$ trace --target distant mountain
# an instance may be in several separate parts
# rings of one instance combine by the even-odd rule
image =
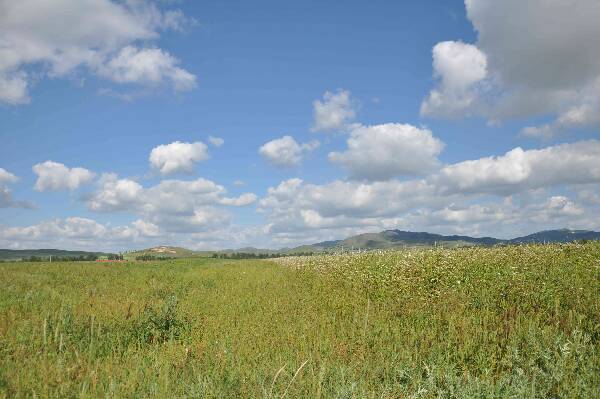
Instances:
[[[581,230],[560,229],[537,232],[533,234],[508,240],[499,239],[491,237],[475,237],[455,235],[443,235],[424,232],[415,232],[396,230],[387,230],[377,233],[367,233],[349,237],[342,240],[326,241],[310,245],[305,245],[283,251],[287,253],[312,252],[327,252],[344,249],[387,249],[408,247],[429,246],[455,247],[462,246],[489,246],[497,244],[544,243],[569,242],[579,240],[600,240],[600,232]]]
[[[558,230],[548,230],[535,233],[522,237],[515,238],[508,241],[511,243],[544,243],[567,242],[578,240],[600,240],[600,232],[581,230],[560,229]]]
[[[32,256],[44,258],[55,257],[76,257],[93,255],[99,257],[106,256],[110,253],[99,252],[77,251],[71,251],[55,249],[30,249],[22,250],[4,249],[0,249],[0,259],[5,260],[17,260],[30,258]]]
[[[152,255],[158,257],[183,258],[196,257],[208,257],[215,253],[226,254],[240,253],[253,254],[289,254],[331,252],[340,250],[363,249],[389,249],[411,247],[423,247],[438,246],[449,247],[472,246],[489,246],[497,244],[546,243],[569,242],[580,240],[600,240],[600,232],[581,230],[559,229],[538,232],[525,236],[507,240],[498,239],[490,237],[475,237],[456,235],[443,235],[424,232],[414,232],[398,230],[387,230],[377,233],[366,233],[352,236],[342,240],[325,241],[309,245],[304,245],[293,248],[284,248],[279,250],[263,249],[249,247],[216,251],[195,251],[180,247],[166,246],[160,246],[126,253],[125,257],[131,259],[141,255]],[[44,258],[51,256],[64,257],[69,256],[74,257],[92,255],[100,257],[110,255],[102,252],[70,251],[54,249],[20,250],[0,249],[0,259],[21,259],[36,256]]]
[[[475,237],[459,235],[444,235],[425,232],[414,232],[398,230],[387,230],[377,233],[366,233],[353,236],[340,240],[323,241],[318,243],[289,248],[284,248],[277,250],[248,247],[236,249],[230,249],[215,251],[192,251],[184,248],[164,246],[156,247],[128,253],[126,256],[130,258],[141,254],[151,254],[156,256],[179,257],[202,257],[211,256],[215,253],[231,255],[235,253],[256,254],[291,254],[333,252],[341,250],[364,249],[368,250],[377,249],[389,249],[411,247],[426,247],[437,246],[446,247],[487,246],[502,244],[569,242],[577,240],[600,240],[600,232],[580,230],[559,229],[538,232],[527,236],[506,240],[489,237]]]
[[[272,254],[281,252],[281,250],[266,249],[262,248],[248,247],[242,247],[244,248],[232,249],[228,249],[216,251],[204,251],[211,254],[215,252],[225,254],[239,253],[252,254]]]
[[[180,247],[168,246],[159,246],[145,249],[129,252],[124,256],[127,258],[135,258],[136,256],[149,255],[158,257],[179,258],[184,258],[206,256],[204,252],[195,251]]]
[[[477,238],[466,236],[452,235],[448,236],[424,232],[413,232],[397,230],[387,230],[377,233],[366,233],[352,236],[342,240],[321,242],[314,244],[301,246],[285,251],[289,253],[306,252],[320,252],[342,249],[385,249],[420,246],[435,246],[433,245],[448,247],[480,245],[492,245],[504,242],[503,240],[487,237]]]

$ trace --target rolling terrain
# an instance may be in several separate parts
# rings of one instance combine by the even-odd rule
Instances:
[[[66,257],[70,257],[74,258],[84,256],[106,257],[110,253],[100,252],[76,251],[72,251],[56,249],[28,249],[24,250],[4,249],[0,249],[0,260],[14,260],[27,259],[33,256],[41,258],[59,257],[63,258]]]
[[[579,240],[600,240],[600,232],[581,230],[559,229],[538,232],[530,235],[506,240],[489,237],[475,237],[455,235],[443,235],[424,232],[415,232],[396,230],[387,230],[377,233],[368,233],[356,235],[342,240],[328,241],[282,250],[285,253],[310,252],[328,252],[343,249],[388,249],[410,247],[418,247],[437,246],[448,247],[471,246],[489,246],[499,244],[544,243],[564,243]]]
[[[278,258],[274,260],[229,260],[200,257],[114,264],[92,262],[78,268],[69,262],[0,262],[0,349],[0,398],[42,397],[273,398],[414,398],[445,397],[468,398],[597,398],[600,385],[599,272],[600,242],[586,243],[449,248],[413,248],[403,251],[375,251]]]
[[[125,255],[126,258],[134,259],[140,256],[148,255],[161,258],[188,258],[195,257],[208,256],[206,252],[202,252],[190,250],[185,248],[172,246],[159,246],[145,249],[127,252]]]
[[[288,255],[312,253],[334,252],[345,250],[399,249],[410,247],[426,247],[437,246],[446,248],[476,246],[489,246],[501,244],[565,243],[580,240],[600,240],[600,232],[581,230],[560,229],[537,232],[529,235],[506,240],[489,237],[476,237],[457,235],[444,235],[425,232],[414,232],[398,230],[387,230],[377,233],[366,233],[353,236],[340,240],[325,241],[317,243],[290,248],[274,249],[265,249],[248,247],[215,251],[197,251],[175,246],[160,246],[133,251],[125,252],[125,258],[134,259],[141,256],[148,255],[158,258],[182,258],[209,257],[215,254],[229,255],[236,254],[277,254]],[[110,255],[102,252],[68,251],[56,249],[42,249],[22,250],[0,249],[0,260],[11,260],[26,259],[32,256],[47,258],[51,256],[70,257],[93,255],[102,257]]]

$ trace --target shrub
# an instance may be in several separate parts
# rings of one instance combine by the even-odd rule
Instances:
[[[152,307],[146,306],[141,317],[134,325],[132,335],[139,343],[162,343],[180,339],[184,333],[189,327],[189,322],[184,318],[179,316],[177,310],[178,300],[175,295],[169,295],[165,300],[161,308],[157,310]]]

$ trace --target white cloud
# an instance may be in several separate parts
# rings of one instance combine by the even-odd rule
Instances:
[[[569,184],[600,183],[600,141],[594,140],[589,140],[568,144],[563,144],[535,150],[524,150],[518,147],[508,152],[504,156],[482,158],[477,160],[465,161],[444,167],[440,172],[430,179],[444,192],[508,194],[531,189]]]
[[[27,201],[21,201],[13,199],[12,191],[7,186],[0,184],[0,208],[20,208],[31,209],[35,207],[31,202]]]
[[[203,142],[188,143],[177,141],[164,145],[160,145],[152,149],[149,159],[152,168],[158,171],[163,175],[173,174],[179,172],[192,173],[196,164],[201,161],[209,159],[208,148]]]
[[[540,126],[530,126],[526,127],[521,130],[521,135],[526,137],[546,139],[550,139],[556,135],[558,131],[554,127],[549,124],[547,124]]]
[[[13,183],[17,181],[18,179],[16,176],[5,169],[4,168],[0,168],[0,184],[7,183]]]
[[[539,0],[510,0],[499,2],[483,0],[465,0],[467,13],[478,34],[478,45],[487,55],[491,65],[503,82],[509,85],[544,89],[551,88],[570,89],[574,87],[582,87],[597,78],[600,66],[600,60],[592,54],[598,51],[597,38],[600,34],[600,26],[596,23],[600,17],[600,7],[595,0],[573,0],[568,2]],[[522,32],[530,32],[526,36]]]
[[[288,232],[292,230],[300,230],[326,224],[334,226],[338,221],[347,226],[379,225],[381,220],[406,212],[415,207],[431,205],[433,203],[442,203],[446,200],[436,196],[434,188],[423,181],[417,180],[401,182],[396,180],[368,183],[337,181],[321,185],[305,183],[299,179],[290,179],[280,183],[277,187],[269,188],[267,196],[259,201],[259,208],[271,223],[271,232]]]
[[[114,174],[103,175],[96,190],[85,199],[90,210],[97,212],[124,212],[137,217],[130,225],[115,227],[83,218],[74,218],[40,223],[29,227],[0,227],[0,245],[25,246],[92,247],[97,244],[118,248],[131,243],[147,246],[153,243],[169,243],[197,248],[219,248],[251,245],[286,246],[344,237],[349,235],[395,228],[410,230],[503,237],[522,235],[538,230],[562,227],[600,229],[600,141],[589,140],[532,150],[514,149],[501,156],[484,158],[447,165],[427,176],[413,180],[357,181],[338,180],[324,184],[311,184],[298,179],[290,179],[268,189],[267,195],[259,200],[258,209],[267,221],[264,226],[241,227],[235,225],[228,207],[249,205],[257,200],[256,194],[248,193],[229,198],[224,187],[204,178],[189,181],[166,180],[147,188],[130,179],[120,179]]]
[[[50,2],[42,0],[0,1],[0,101],[10,104],[24,104],[30,101],[28,90],[34,80],[43,77],[58,78],[84,71],[109,77],[113,81],[143,84],[170,81],[177,90],[186,90],[193,87],[196,77],[177,66],[177,60],[163,50],[153,48],[137,49],[134,44],[157,40],[162,29],[182,30],[191,22],[178,10],[160,11],[154,3],[142,0],[118,2],[109,0],[59,0]]]
[[[600,7],[596,0],[575,0],[566,2],[538,0],[510,0],[504,1],[466,0],[467,15],[479,35],[476,46],[454,42],[439,43],[434,48],[434,71],[443,79],[439,87],[434,89],[422,105],[422,115],[447,117],[462,116],[481,116],[494,120],[541,115],[554,116],[554,120],[546,125],[528,127],[521,132],[525,135],[546,138],[552,137],[566,129],[600,126],[600,60],[596,55],[600,49],[600,44],[597,39],[600,35]],[[458,49],[463,56],[455,57],[439,52],[440,46]],[[440,64],[452,59],[456,60],[457,69],[443,69]],[[450,76],[449,81],[458,83],[458,90],[446,90],[444,81]]]
[[[223,139],[219,137],[209,136],[208,140],[213,146],[218,147],[222,146],[224,143],[224,139]]]
[[[0,226],[0,247],[19,249],[42,248],[53,248],[116,252],[136,248],[145,248],[161,245],[174,245],[199,250],[212,250],[226,248],[239,248],[250,243],[257,245],[265,238],[264,229],[256,227],[248,227],[230,226],[228,216],[217,212],[198,211],[191,217],[183,217],[168,231],[147,220],[138,219],[126,225],[113,226],[109,223],[102,223],[88,218],[74,217],[44,221],[28,226],[18,227]]]
[[[350,137],[347,141],[348,149],[344,152],[332,152],[328,155],[330,161],[343,167],[349,171],[352,178],[370,180],[384,180],[405,175],[423,175],[435,169],[438,165],[437,157],[445,145],[441,141],[433,136],[430,130],[417,128],[411,125],[390,123],[381,125],[365,126],[356,126],[352,129]]]
[[[0,70],[0,101],[12,105],[17,105],[29,103],[30,99],[27,93],[28,86],[27,75],[23,72],[2,73]]]
[[[317,148],[321,144],[315,140],[300,145],[292,136],[284,136],[282,137],[268,142],[259,148],[259,154],[274,165],[280,167],[290,167],[297,166],[302,162],[304,154]]]
[[[148,239],[158,239],[161,233],[157,226],[142,220],[134,221],[131,225],[114,227],[108,224],[102,224],[92,219],[79,217],[70,217],[65,219],[57,219],[45,221],[30,226],[20,227],[9,227],[0,225],[0,246],[18,249],[40,248],[86,249],[95,251],[102,250],[123,250],[133,243],[139,242],[152,243]]]
[[[439,86],[430,93],[428,97],[421,105],[421,114],[425,116],[431,115],[440,116],[455,116],[464,112],[469,112],[469,109],[477,99],[477,84],[486,78],[487,72],[487,62],[486,55],[473,45],[452,41],[445,41],[435,45],[432,52],[434,73],[435,77],[439,78]]]
[[[0,208],[34,208],[33,204],[27,201],[18,201],[14,199],[12,194],[12,190],[7,187],[7,184],[15,183],[19,178],[12,173],[3,168],[0,168]]]
[[[133,227],[138,231],[140,235],[148,237],[156,237],[160,236],[160,228],[156,225],[152,223],[142,220],[137,220],[132,223]]]
[[[224,205],[239,206],[246,206],[256,202],[257,201],[257,197],[255,194],[251,193],[245,193],[236,198],[230,198],[226,197],[221,199],[220,203]]]
[[[87,203],[90,210],[102,212],[125,210],[137,204],[143,191],[143,187],[138,183],[132,180],[126,179],[118,179],[117,174],[104,174],[101,178],[99,182],[100,189],[93,194],[88,200]]]
[[[36,164],[31,168],[38,177],[34,187],[39,192],[49,191],[74,190],[84,184],[91,182],[96,175],[89,170],[81,167],[68,168],[64,164],[50,161]]]
[[[362,183],[337,181],[322,185],[307,184],[296,178],[282,182],[279,186],[270,188],[266,197],[260,200],[259,210],[264,213],[268,221],[266,231],[272,241],[284,245],[294,245],[328,239],[338,239],[354,234],[392,229],[439,232],[445,234],[487,235],[502,238],[518,236],[541,230],[566,227],[600,229],[598,219],[589,215],[600,215],[600,204],[594,203],[585,205],[563,195],[545,196],[544,192],[538,193],[533,201],[521,200],[520,195],[503,197],[466,193],[447,193],[442,196],[436,187],[423,181],[408,181],[402,182],[395,180],[371,183]]]
[[[513,216],[507,211],[503,207],[496,204],[492,205],[482,205],[478,204],[466,206],[459,206],[452,204],[441,209],[433,211],[426,215],[429,224],[437,225],[444,224],[452,224],[461,225],[485,222],[499,222]]]
[[[583,128],[596,127],[600,127],[600,77],[595,83],[578,92],[571,101],[567,101],[568,106],[562,107],[553,121],[539,126],[529,126],[522,129],[521,134],[524,136],[549,139],[557,136],[565,130]]]
[[[168,80],[176,91],[186,91],[195,88],[196,84],[196,77],[192,74],[178,67],[179,60],[162,50],[157,48],[151,48],[141,49],[131,46],[126,46],[118,54],[99,68],[100,75],[119,83],[135,83],[150,86],[159,86],[165,84]]]
[[[339,90],[335,93],[327,91],[323,96],[323,100],[316,100],[313,102],[314,114],[314,124],[311,130],[327,132],[341,130],[345,129],[349,123],[353,121],[356,115],[355,106],[351,98],[351,93],[346,90]]]
[[[277,242],[286,245],[317,239],[340,238],[350,234],[396,228],[421,231],[429,230],[434,232],[512,237],[550,228],[600,228],[600,222],[593,222],[600,213],[600,141],[589,140],[531,150],[516,148],[501,156],[484,158],[447,165],[420,179],[408,180],[391,179],[383,181],[335,181],[325,184],[311,184],[298,179],[290,179],[268,189],[267,195],[259,200],[259,210],[267,219],[267,233]],[[570,198],[568,192],[578,192],[578,199]]]
[[[550,212],[561,215],[570,216],[576,216],[584,214],[584,209],[578,205],[570,199],[564,196],[552,196],[540,208],[545,211]]]
[[[163,180],[157,185],[146,188],[131,179],[120,179],[114,174],[106,174],[100,180],[97,190],[86,197],[85,200],[89,209],[96,212],[110,212],[121,211],[140,216],[143,220],[153,223],[168,232],[188,232],[201,231],[219,228],[230,224],[231,215],[221,207],[225,206],[246,206],[256,202],[256,195],[251,193],[245,193],[237,197],[226,197],[226,191],[224,187],[206,179],[200,178],[192,181],[172,180]]]

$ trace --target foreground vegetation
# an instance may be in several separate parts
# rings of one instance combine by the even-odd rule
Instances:
[[[600,243],[492,248],[438,249],[289,258],[272,261],[197,258],[135,263],[0,263],[0,397],[303,397],[599,397],[600,385]]]

